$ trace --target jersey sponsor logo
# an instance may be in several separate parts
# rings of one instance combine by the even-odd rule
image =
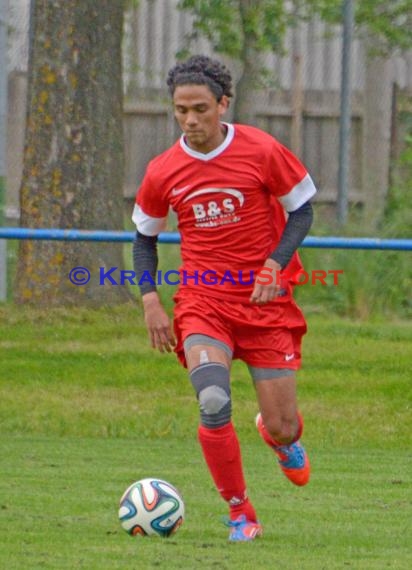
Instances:
[[[286,354],[285,357],[285,361],[291,361],[294,357],[295,356],[294,353],[290,353],[292,354]]]
[[[179,195],[186,191],[187,190],[192,186],[190,184],[180,188],[173,188],[171,192],[172,195],[175,196]]]
[[[202,196],[213,194],[227,195],[227,197],[221,197],[210,200],[205,200],[192,204],[192,209],[197,227],[211,227],[225,224],[238,222],[240,218],[236,213],[237,209],[242,207],[244,203],[244,195],[238,190],[230,188],[204,188],[192,192],[184,198],[183,202]]]

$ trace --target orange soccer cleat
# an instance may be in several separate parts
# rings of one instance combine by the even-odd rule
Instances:
[[[275,442],[267,432],[262,420],[260,412],[256,417],[256,425],[259,432],[265,443],[271,447],[277,456],[280,467],[287,478],[296,485],[303,486],[309,482],[310,474],[310,464],[308,456],[304,448],[299,440],[290,444],[282,445]]]

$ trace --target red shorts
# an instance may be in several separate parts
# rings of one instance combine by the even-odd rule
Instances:
[[[230,347],[233,352],[233,358],[242,360],[252,366],[262,368],[280,368],[299,369],[301,362],[301,340],[306,331],[306,323],[301,311],[292,298],[289,296],[262,306],[222,300],[185,290],[175,295],[174,326],[177,343],[175,350],[181,363],[186,366],[183,343],[190,334],[203,334],[221,341]]]

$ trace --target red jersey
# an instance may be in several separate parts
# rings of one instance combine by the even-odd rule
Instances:
[[[151,161],[137,194],[133,220],[141,234],[154,236],[165,229],[169,206],[176,212],[181,240],[181,253],[183,264],[180,270],[180,287],[200,291],[204,294],[228,300],[248,299],[253,289],[253,282],[265,261],[277,246],[286,222],[286,212],[296,210],[317,192],[309,174],[297,157],[270,135],[252,126],[226,124],[227,134],[222,144],[208,154],[199,153],[188,147],[183,136],[169,149]],[[296,252],[283,273],[291,279],[303,268]]]

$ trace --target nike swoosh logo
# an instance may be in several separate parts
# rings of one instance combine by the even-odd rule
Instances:
[[[288,361],[292,360],[294,357],[294,353],[288,355],[287,353],[285,356],[285,360]]]
[[[189,189],[191,185],[187,185],[179,189],[175,188],[172,189],[171,194],[175,196],[176,195],[178,195],[184,192]]]

